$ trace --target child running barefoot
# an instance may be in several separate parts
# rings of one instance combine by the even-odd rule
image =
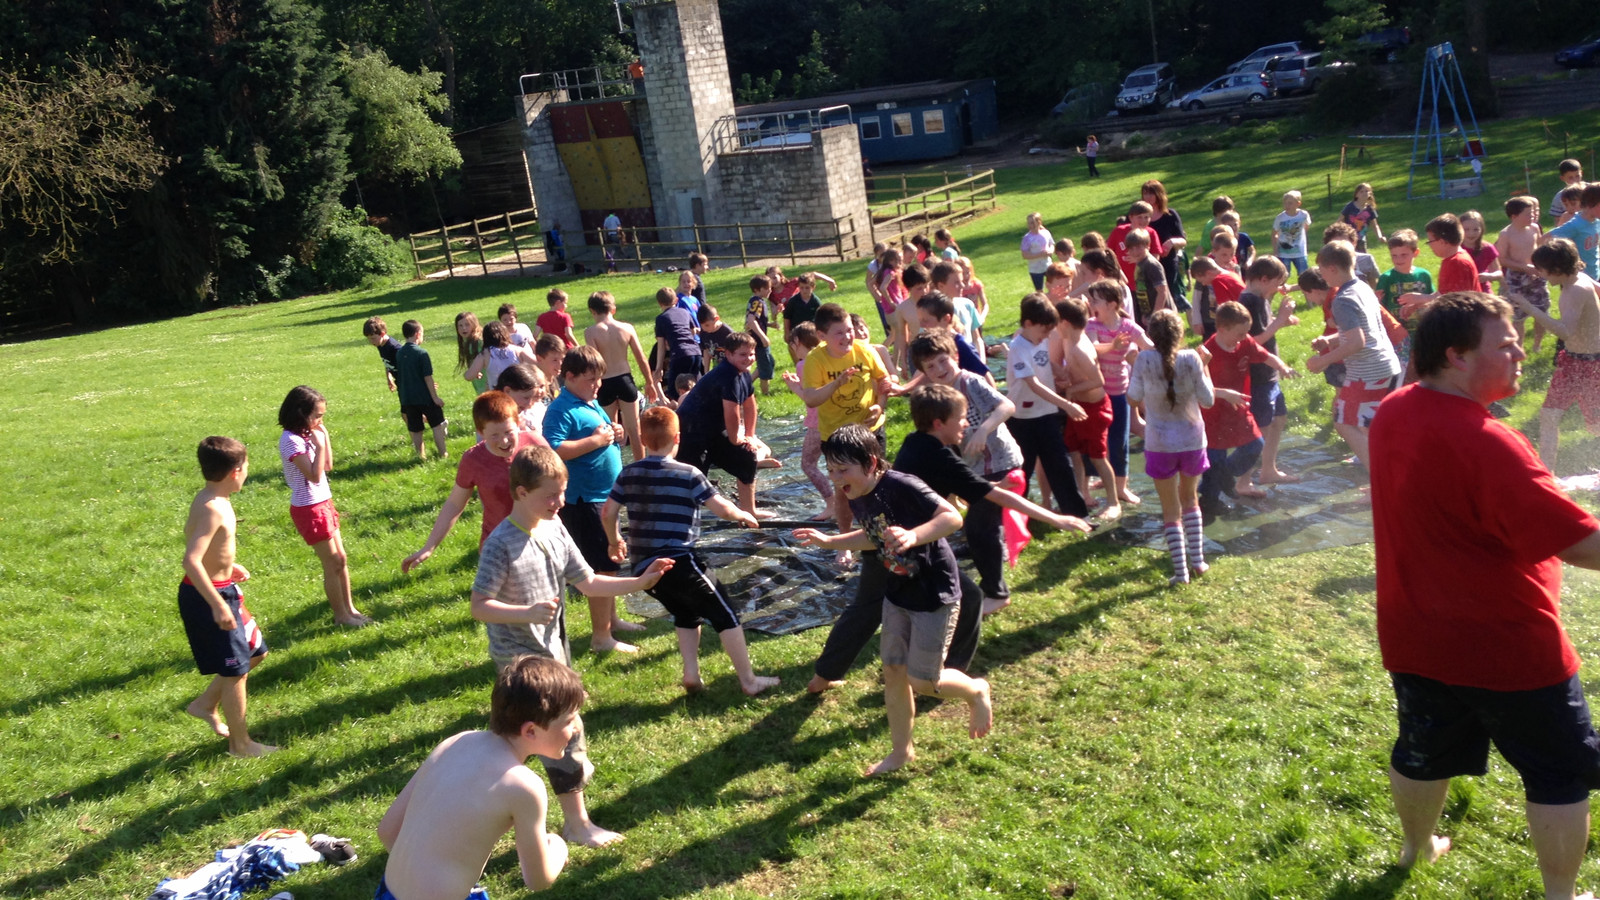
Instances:
[[[332,501],[327,475],[333,468],[331,442],[323,421],[327,404],[322,395],[310,387],[302,385],[292,388],[279,408],[279,424],[283,430],[279,444],[285,479],[291,492],[291,518],[302,537],[314,550],[322,565],[325,592],[338,625],[361,628],[372,621],[353,607],[347,559],[339,528],[340,517]]]
[[[631,555],[634,573],[640,573],[658,559],[670,559],[673,565],[648,593],[662,603],[673,616],[683,663],[682,685],[692,694],[704,689],[698,658],[702,620],[713,626],[737,673],[742,690],[751,697],[777,685],[780,679],[753,674],[744,633],[723,587],[694,550],[700,531],[700,510],[702,505],[721,518],[752,528],[760,527],[756,517],[720,496],[697,468],[674,459],[679,445],[678,416],[671,410],[655,407],[645,411],[640,421],[641,439],[649,455],[622,470],[601,513],[613,562],[621,563]],[[619,515],[626,508],[632,547],[621,538]]]
[[[1593,432],[1600,432],[1600,298],[1595,280],[1585,273],[1575,244],[1563,238],[1555,238],[1531,252],[1531,262],[1540,276],[1549,284],[1560,288],[1558,303],[1561,316],[1555,319],[1518,293],[1510,298],[1520,311],[1565,342],[1556,359],[1556,368],[1540,413],[1540,455],[1547,468],[1555,472],[1561,417],[1573,405],[1581,407],[1587,427]]]
[[[1169,584],[1189,584],[1191,574],[1205,574],[1203,524],[1198,495],[1199,478],[1208,468],[1205,432],[1201,410],[1214,404],[1214,393],[1200,356],[1193,350],[1181,349],[1184,330],[1182,318],[1173,310],[1165,309],[1153,313],[1148,334],[1154,348],[1140,353],[1133,366],[1127,393],[1129,401],[1143,405],[1147,421],[1145,462],[1146,472],[1155,482],[1162,509],[1165,537],[1174,572]]]
[[[976,740],[989,734],[993,717],[989,682],[943,666],[956,623],[961,588],[955,558],[945,538],[959,529],[963,521],[955,508],[915,477],[887,470],[880,441],[862,425],[845,425],[822,443],[831,478],[863,527],[843,534],[829,535],[807,527],[793,533],[803,544],[835,549],[875,550],[885,569],[881,648],[886,704],[893,746],[892,753],[866,771],[868,777],[891,772],[914,760],[913,731],[915,709],[913,692],[965,701],[969,708],[969,735]]]
[[[818,427],[818,409],[808,406],[802,422],[804,433],[800,465],[802,471],[824,500],[824,509],[814,517],[812,521],[830,521],[836,516],[833,507],[835,493],[832,484],[822,471],[818,464],[821,459],[821,439]],[[812,322],[802,322],[792,328],[788,340],[788,350],[795,361],[795,373],[784,373],[783,380],[795,394],[803,380],[807,354],[822,343],[822,339]]]

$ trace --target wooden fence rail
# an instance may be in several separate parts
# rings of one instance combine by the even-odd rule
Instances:
[[[459,268],[478,268],[481,274],[489,274],[492,267],[510,269],[514,267],[520,275],[529,267],[545,261],[543,232],[538,228],[537,209],[529,208],[408,235],[417,278],[446,268],[453,277]]]
[[[894,183],[886,187],[875,183],[872,195],[886,200],[871,208],[872,240],[889,243],[902,242],[911,235],[922,233],[977,216],[998,206],[993,169],[970,174],[962,172],[910,173],[891,177],[897,179],[900,193],[896,193]],[[875,182],[882,176],[874,176]]]

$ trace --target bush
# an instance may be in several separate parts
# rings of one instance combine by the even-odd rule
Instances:
[[[326,288],[336,290],[359,286],[371,279],[386,280],[412,269],[412,260],[408,246],[390,238],[378,229],[368,225],[365,211],[357,207],[341,211],[317,246],[311,264],[311,271],[317,281]]]
[[[1319,126],[1334,129],[1352,127],[1366,121],[1383,110],[1390,98],[1388,89],[1384,87],[1377,71],[1371,66],[1358,66],[1325,79],[1312,99],[1309,118]]]
[[[1092,132],[1092,128],[1088,123],[1068,121],[1065,117],[1049,119],[1041,130],[1041,142],[1054,147],[1080,147],[1084,145],[1088,135]]]

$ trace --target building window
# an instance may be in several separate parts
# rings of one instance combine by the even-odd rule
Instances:
[[[923,131],[927,134],[939,134],[945,131],[944,113],[942,109],[924,110],[922,114]]]
[[[878,117],[860,118],[861,134],[862,139],[866,140],[877,139],[881,138],[881,125]]]
[[[892,121],[893,135],[896,137],[908,137],[913,135],[913,131],[912,118],[910,113],[897,113],[892,115]]]

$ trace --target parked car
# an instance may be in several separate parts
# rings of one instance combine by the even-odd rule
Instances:
[[[1222,76],[1202,87],[1184,95],[1176,102],[1180,109],[1188,111],[1257,102],[1272,96],[1272,85],[1265,73],[1241,72]]]
[[[1296,92],[1314,92],[1325,77],[1349,67],[1349,63],[1326,59],[1321,51],[1277,58],[1268,68],[1266,74],[1276,94],[1283,97]]]
[[[1121,112],[1132,112],[1144,110],[1158,110],[1175,96],[1175,78],[1171,65],[1164,63],[1157,63],[1136,69],[1125,78],[1115,101],[1116,109]]]
[[[1228,75],[1243,71],[1262,71],[1267,63],[1275,56],[1292,55],[1302,53],[1303,49],[1299,40],[1281,43],[1266,45],[1257,49],[1247,56],[1231,65],[1225,70]]]
[[[1569,68],[1590,67],[1595,66],[1600,59],[1600,32],[1594,32],[1576,44],[1567,47],[1557,52],[1554,59],[1557,64]]]
[[[1100,82],[1091,82],[1073,88],[1065,93],[1061,101],[1051,109],[1050,116],[1054,118],[1063,118],[1071,122],[1085,122],[1102,116],[1113,107],[1115,90],[1112,85]]]
[[[1399,51],[1410,44],[1412,40],[1409,28],[1401,26],[1390,26],[1360,35],[1354,42],[1355,48],[1370,54],[1374,59],[1393,61],[1397,58]]]

